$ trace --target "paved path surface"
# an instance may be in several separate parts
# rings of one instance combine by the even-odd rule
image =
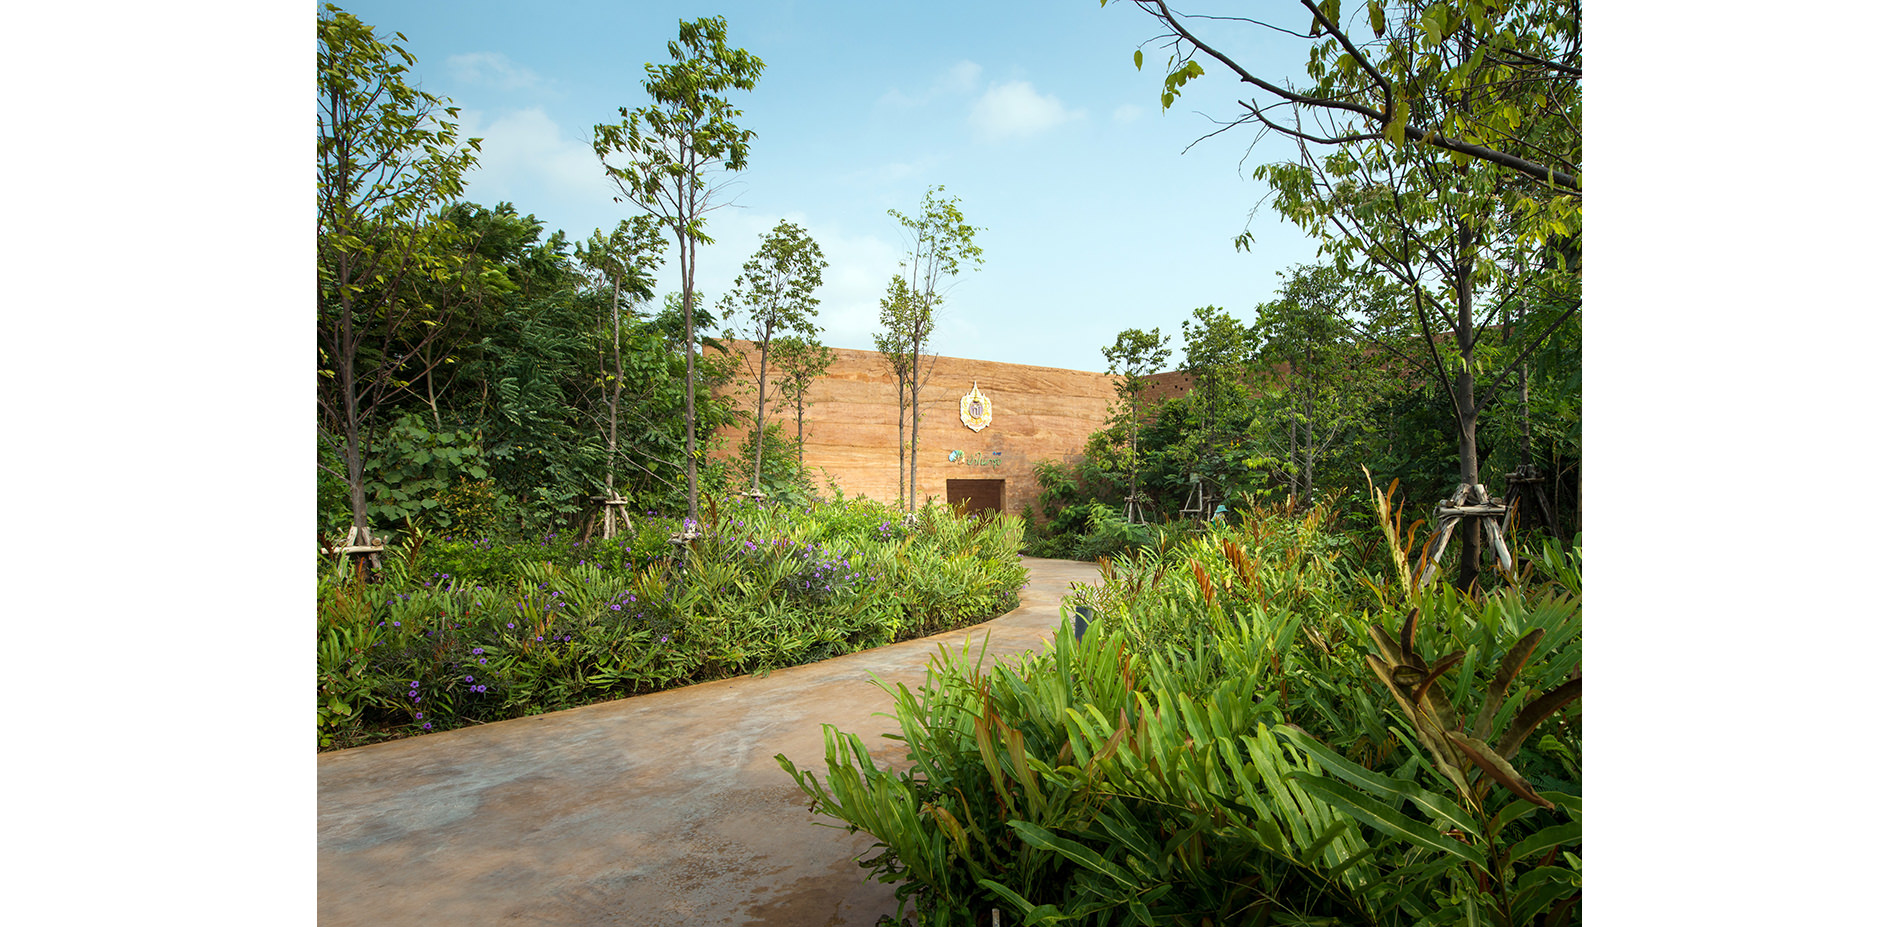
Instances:
[[[554,713],[324,754],[318,757],[318,916],[323,927],[436,924],[470,927],[489,925],[760,925],[872,927],[880,915],[898,913],[889,885],[867,882],[855,859],[873,844],[869,836],[816,825],[805,798],[773,758],[780,753],[823,777],[822,723],[860,735],[882,766],[903,761],[903,744],[878,736],[896,730],[889,699],[869,677],[918,686],[939,643],[976,650],[987,638],[990,659],[1039,650],[1059,622],[1059,605],[1071,582],[1100,579],[1093,564],[1024,558],[1030,577],[1019,608],[986,624],[758,677],[736,678]]]

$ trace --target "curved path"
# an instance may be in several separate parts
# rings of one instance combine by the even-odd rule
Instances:
[[[869,836],[816,825],[806,799],[773,758],[780,753],[823,778],[823,723],[860,735],[881,765],[902,762],[904,745],[878,736],[896,730],[889,699],[869,678],[918,686],[937,647],[987,646],[989,659],[1039,650],[1059,622],[1059,603],[1072,582],[1098,582],[1095,565],[1024,557],[1030,576],[1017,609],[985,624],[757,677],[734,678],[548,714],[329,753],[318,756],[318,911],[324,927],[397,924],[510,925],[873,925],[881,914],[897,914],[891,886],[867,881],[854,860],[874,843]]]

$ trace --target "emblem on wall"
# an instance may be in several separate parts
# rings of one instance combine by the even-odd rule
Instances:
[[[991,423],[993,410],[990,399],[982,394],[973,380],[972,390],[960,400],[960,417],[963,423],[974,432],[979,432]]]

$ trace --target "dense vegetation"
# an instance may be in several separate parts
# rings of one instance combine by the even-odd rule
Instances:
[[[1190,377],[1185,395],[1164,398],[1127,389],[1113,419],[1088,440],[1081,459],[1070,465],[1044,460],[1037,469],[1041,490],[1028,550],[1035,555],[1090,560],[1151,542],[1152,531],[1123,517],[1131,486],[1147,502],[1146,521],[1171,522],[1188,501],[1192,475],[1200,476],[1208,507],[1333,498],[1352,527],[1371,529],[1371,502],[1364,490],[1367,471],[1378,486],[1396,485],[1408,499],[1433,500],[1448,496],[1460,480],[1454,411],[1441,386],[1386,360],[1377,336],[1358,333],[1350,322],[1380,290],[1377,280],[1353,279],[1327,266],[1307,266],[1287,275],[1277,299],[1258,305],[1250,325],[1215,307],[1202,308],[1182,329]],[[1523,534],[1563,540],[1580,529],[1581,417],[1581,315],[1572,313],[1523,364],[1522,390],[1484,409],[1478,427],[1479,481],[1501,496],[1511,473],[1527,463],[1542,472],[1550,522],[1529,497],[1519,507],[1516,521]],[[1479,363],[1498,363],[1508,343],[1486,347]]]
[[[759,473],[757,490],[777,500],[803,501],[813,487],[797,463],[799,449],[772,427],[745,437],[755,459],[739,466],[709,439],[719,428],[744,422],[734,407],[745,387],[719,342],[727,316],[779,298],[760,280],[723,308],[695,298],[692,275],[681,273],[681,290],[661,296],[658,279],[667,229],[689,247],[704,233],[687,220],[656,214],[646,200],[648,174],[675,176],[663,148],[705,128],[641,121],[623,110],[624,125],[601,125],[603,168],[643,212],[608,232],[596,230],[579,246],[508,202],[486,208],[460,199],[463,175],[478,163],[479,140],[460,141],[451,102],[406,84],[411,58],[399,35],[385,36],[333,5],[318,17],[317,521],[325,538],[341,539],[347,527],[381,539],[407,528],[523,539],[578,528],[600,513],[596,497],[625,498],[635,510],[693,515],[702,496],[718,498]],[[749,80],[686,89],[665,76],[675,70],[700,73],[693,61],[677,61],[647,75],[655,111],[718,109],[717,93],[751,86]],[[674,56],[725,56],[756,70],[757,61],[723,45],[724,21],[684,22]],[[696,164],[678,177],[695,183],[720,165]],[[799,283],[807,293],[817,282],[815,270]],[[818,329],[802,323],[793,329],[810,338]],[[804,236],[789,225],[775,236]]]
[[[317,613],[319,746],[332,748],[551,711],[690,683],[801,664],[983,621],[1014,607],[1026,573],[1017,558],[1023,526],[1013,517],[980,522],[934,506],[909,514],[862,500],[788,506],[737,498],[704,510],[698,538],[683,546],[668,542],[682,530],[682,520],[648,514],[631,533],[586,542],[565,534],[512,543],[482,536],[421,538],[390,554],[379,583],[321,561]]]
[[[1195,484],[1217,504],[1276,495],[1306,503],[1356,487],[1362,465],[1382,487],[1394,480],[1411,499],[1446,499],[1462,484],[1503,496],[1513,471],[1542,484],[1545,499],[1523,498],[1518,518],[1559,540],[1578,532],[1581,462],[1582,54],[1580,5],[1568,0],[1444,4],[1430,0],[1306,3],[1257,17],[1205,15],[1165,0],[1130,0],[1158,30],[1132,57],[1138,69],[1147,50],[1160,67],[1163,109],[1208,83],[1215,103],[1239,109],[1194,145],[1234,128],[1291,142],[1296,157],[1254,166],[1263,206],[1313,237],[1321,261],[1284,274],[1277,295],[1256,305],[1250,321],[1213,306],[1198,308],[1182,327],[1183,365],[1193,387],[1184,397],[1142,404],[1140,377],[1125,381],[1120,419],[1091,443],[1088,460],[1068,473],[1048,472],[1043,513],[1055,517],[1044,548],[1087,553],[1114,541],[1092,504],[1165,515],[1187,508]],[[1104,351],[1114,371],[1129,374],[1159,371],[1169,350],[1160,330],[1129,329]],[[1460,588],[1479,579],[1480,520],[1465,518],[1454,548]],[[1264,49],[1288,40],[1306,43],[1305,65]],[[1250,249],[1254,234],[1243,229],[1234,246]]]
[[[779,758],[821,812],[876,838],[877,848],[864,864],[928,925],[986,923],[995,908],[1011,923],[1172,924],[1557,924],[1581,915],[1581,559],[1552,543],[1511,585],[1475,600],[1443,583],[1417,588],[1405,553],[1389,558],[1330,529],[1326,508],[1247,513],[1230,524],[1111,560],[1100,588],[1079,588],[1066,604],[1096,618],[1078,642],[1063,627],[1049,651],[982,673],[968,654],[943,652],[920,689],[888,685],[909,754],[902,766],[878,769],[857,736],[828,727],[826,768],[806,772]]]

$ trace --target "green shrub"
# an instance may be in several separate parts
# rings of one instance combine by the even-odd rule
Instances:
[[[734,498],[708,507],[700,536],[683,551],[669,540],[683,529],[682,521],[649,513],[617,537],[586,542],[554,534],[512,543],[489,537],[444,538],[415,535],[387,556],[381,584],[336,577],[333,563],[324,563],[318,590],[319,745],[333,747],[540,712],[741,673],[770,671],[985,620],[1013,607],[1026,574],[1016,557],[1023,527],[1017,518],[978,521],[937,506],[908,518],[887,507],[860,501],[787,506]]]
[[[865,864],[928,924],[982,923],[993,908],[1022,923],[1265,924],[1542,924],[1575,916],[1581,889],[1581,725],[1570,708],[1579,690],[1581,566],[1547,550],[1544,569],[1566,584],[1507,590],[1475,601],[1441,584],[1390,607],[1362,597],[1348,540],[1327,532],[1325,512],[1242,514],[1234,524],[1114,560],[1101,590],[1078,589],[1069,603],[1094,607],[1098,618],[1079,645],[1064,628],[1044,654],[979,673],[980,657],[940,652],[920,690],[887,685],[909,754],[908,768],[877,768],[856,736],[826,727],[826,769],[810,773],[778,758],[821,812],[871,834],[878,844]]]
[[[365,462],[365,486],[371,523],[400,524],[411,521],[437,528],[451,527],[453,519],[438,496],[464,479],[483,481],[489,476],[482,459],[480,435],[466,430],[435,431],[423,415],[409,412],[391,421],[376,438]]]

